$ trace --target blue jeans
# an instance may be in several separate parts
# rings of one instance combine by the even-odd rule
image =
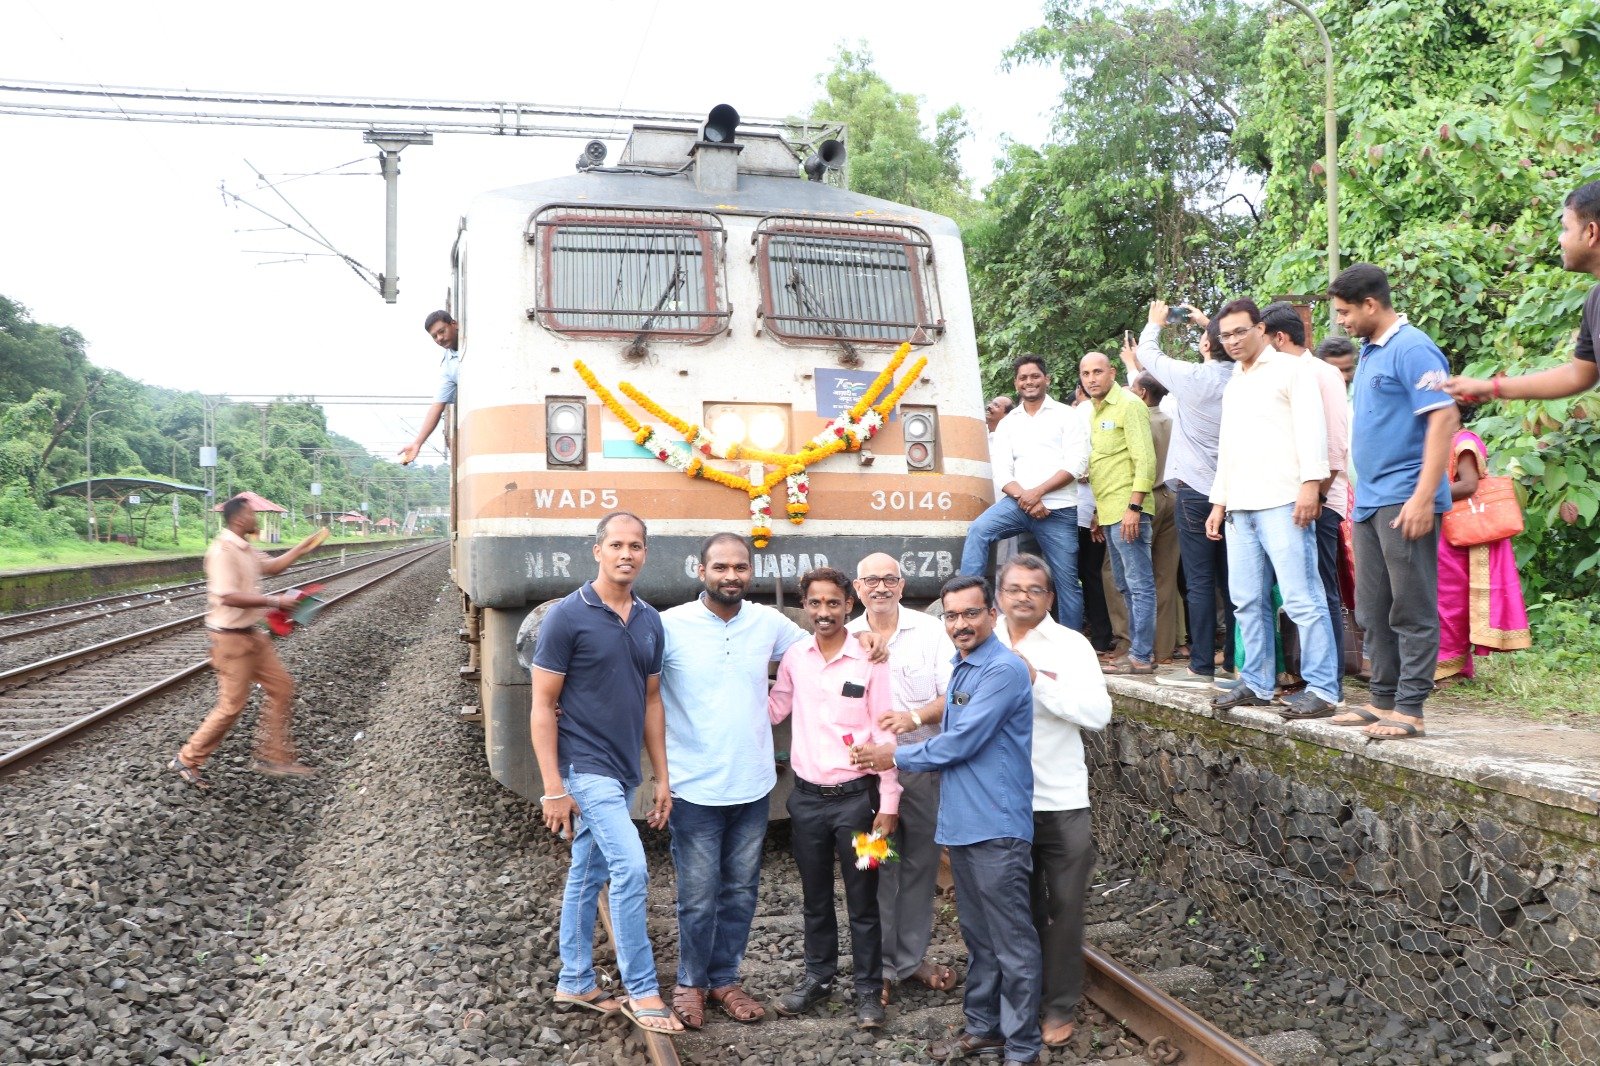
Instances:
[[[1055,589],[1057,619],[1065,627],[1079,632],[1083,625],[1084,600],[1077,569],[1078,526],[1075,507],[1053,509],[1045,518],[1035,519],[1022,510],[1015,500],[1008,496],[996,502],[970,524],[964,547],[959,572],[964,575],[983,576],[988,566],[991,546],[995,541],[1031,532],[1038,542],[1052,576]]]
[[[1274,575],[1287,613],[1299,630],[1301,642],[1301,673],[1310,691],[1328,702],[1338,702],[1341,678],[1335,659],[1332,625],[1320,576],[1315,527],[1298,528],[1292,520],[1293,504],[1255,511],[1229,511],[1226,536],[1231,597],[1244,651],[1241,677],[1259,697],[1270,699],[1275,689],[1275,648],[1276,620],[1270,601]]]
[[[1130,658],[1147,664],[1153,661],[1156,615],[1155,585],[1151,549],[1153,527],[1151,515],[1141,514],[1138,539],[1132,542],[1124,540],[1119,524],[1101,526],[1106,541],[1114,581],[1128,607],[1130,635]]]
[[[1224,669],[1231,670],[1235,658],[1233,613],[1227,592],[1228,566],[1225,542],[1211,541],[1206,537],[1204,527],[1212,506],[1206,495],[1179,483],[1177,491],[1177,520],[1180,554],[1186,585],[1189,643],[1191,654],[1190,669],[1197,674],[1212,676],[1214,672],[1219,587],[1223,592]]]
[[[609,879],[609,896],[621,981],[629,997],[639,999],[658,994],[659,985],[646,925],[647,868],[642,842],[629,814],[633,790],[608,776],[574,772],[570,767],[562,783],[580,810],[562,905],[559,940],[562,964],[557,991],[581,996],[598,987],[593,965],[593,944],[599,893]]]
[[[763,845],[768,819],[768,799],[727,806],[704,806],[675,797],[670,814],[671,852],[676,871],[679,942],[678,985],[689,988],[714,989],[736,984],[756,906]]]

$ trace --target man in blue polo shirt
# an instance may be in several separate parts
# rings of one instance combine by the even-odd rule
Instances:
[[[960,655],[949,682],[941,733],[912,746],[860,745],[853,749],[854,765],[866,770],[941,771],[941,792],[936,840],[947,847],[956,887],[959,925],[970,956],[964,999],[965,1033],[930,1046],[929,1056],[941,1062],[1003,1048],[1007,1064],[1039,1063],[1042,1041],[1039,1013],[1042,963],[1038,937],[1031,920],[1031,891],[1034,785],[1032,767],[1033,669],[993,635],[997,617],[992,589],[982,577],[962,575],[951,579],[941,590],[944,624]]]
[[[735,1021],[752,1024],[765,1016],[765,1009],[740,986],[739,972],[755,910],[770,793],[776,782],[772,728],[766,711],[768,666],[807,634],[775,608],[742,600],[752,573],[748,540],[732,533],[716,533],[703,543],[697,574],[705,589],[695,600],[670,609],[661,616],[666,640],[660,689],[666,713],[666,743],[673,774],[673,802],[670,819],[672,857],[676,869],[679,960],[673,1004],[684,1024],[695,1030],[703,1025],[707,996]]]
[[[1439,643],[1437,564],[1439,515],[1452,507],[1447,471],[1450,443],[1461,422],[1454,400],[1442,388],[1451,371],[1436,343],[1392,309],[1387,275],[1375,265],[1359,262],[1342,271],[1328,289],[1340,324],[1350,334],[1364,338],[1353,387],[1352,462],[1356,485],[1353,525],[1356,578],[1356,620],[1365,632],[1365,647],[1371,659],[1371,703],[1333,717],[1333,725],[1364,726],[1366,735],[1381,741],[1423,736],[1423,703],[1432,690]]]
[[[647,555],[644,521],[627,512],[613,512],[600,521],[593,550],[599,576],[559,602],[543,619],[532,663],[532,742],[546,794],[540,798],[546,826],[572,841],[572,859],[563,900],[559,939],[562,963],[555,1000],[610,1014],[620,1010],[643,1029],[674,1032],[683,1028],[662,1000],[646,926],[647,869],[642,843],[630,817],[631,797],[641,781],[639,751],[644,746],[655,776],[653,805],[645,821],[654,829],[667,825],[672,804],[666,756],[664,714],[659,692],[664,640],[660,615],[632,592]],[[608,880],[619,971],[628,997],[621,1005],[599,987],[593,964],[593,945],[599,893]]]

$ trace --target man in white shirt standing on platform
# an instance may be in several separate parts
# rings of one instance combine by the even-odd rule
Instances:
[[[939,771],[900,773],[899,821],[892,838],[901,861],[879,866],[878,897],[883,946],[884,1006],[889,1005],[895,984],[912,979],[936,991],[949,991],[957,981],[953,970],[925,957],[933,933],[933,903],[941,851],[935,840],[939,801]],[[877,552],[860,561],[854,589],[866,612],[849,623],[846,629],[859,637],[872,632],[886,645],[893,682],[893,710],[880,717],[879,726],[897,735],[897,746],[918,743],[937,733],[956,652],[940,619],[900,606],[904,585],[899,563],[890,555]]]
[[[1237,367],[1223,394],[1217,470],[1210,497],[1213,506],[1205,527],[1209,538],[1221,540],[1226,517],[1229,585],[1243,646],[1242,685],[1213,699],[1216,709],[1270,705],[1275,689],[1275,620],[1271,603],[1271,575],[1275,574],[1285,610],[1299,630],[1302,648],[1301,672],[1308,686],[1284,702],[1294,717],[1317,717],[1337,706],[1339,683],[1331,622],[1318,575],[1317,546],[1313,527],[1321,510],[1322,483],[1329,475],[1327,435],[1321,394],[1307,363],[1273,350],[1267,342],[1258,307],[1246,298],[1229,302],[1219,314],[1219,335]]]
[[[959,569],[962,575],[982,576],[988,568],[990,548],[995,541],[1032,531],[1062,590],[1056,610],[1059,621],[1072,630],[1083,625],[1083,596],[1077,569],[1077,493],[1073,483],[1086,474],[1090,444],[1081,415],[1048,395],[1050,379],[1043,357],[1025,354],[1016,361],[1014,384],[1022,403],[997,426],[990,458],[1002,496],[970,524]]]
[[[1341,679],[1335,694],[1342,701],[1342,677],[1344,670],[1344,634],[1343,609],[1338,570],[1341,525],[1349,510],[1348,456],[1349,436],[1349,405],[1343,375],[1338,367],[1314,356],[1306,347],[1307,336],[1304,321],[1293,305],[1281,300],[1262,310],[1263,326],[1269,344],[1276,350],[1299,359],[1314,376],[1321,397],[1327,431],[1329,476],[1322,484],[1321,508],[1315,524],[1319,575],[1322,582],[1332,626],[1337,677]],[[1281,715],[1291,720],[1305,716],[1286,710]],[[1310,713],[1309,717],[1323,717],[1333,714],[1331,710]]]
[[[1002,614],[994,634],[1029,664],[1033,687],[1033,866],[1031,888],[1033,916],[1043,956],[1042,1035],[1046,1046],[1064,1046],[1072,1036],[1083,983],[1083,933],[1085,897],[1096,856],[1092,836],[1087,774],[1080,729],[1102,730],[1111,717],[1111,702],[1094,650],[1085,637],[1054,622],[1049,616],[1054,589],[1051,574],[1038,556],[1018,554],[999,573],[999,604]]]

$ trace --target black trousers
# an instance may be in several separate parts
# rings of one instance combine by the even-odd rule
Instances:
[[[837,860],[843,882],[850,927],[854,985],[860,995],[881,995],[883,965],[877,870],[857,870],[852,836],[870,829],[878,808],[878,785],[874,778],[866,789],[846,796],[819,796],[796,787],[787,799],[792,846],[803,890],[805,968],[807,976],[821,983],[830,983],[838,971],[838,932],[834,904],[834,868]]]
[[[1078,532],[1079,541],[1078,573],[1083,592],[1086,635],[1097,652],[1112,649],[1115,640],[1106,599],[1102,572],[1106,558],[1106,544],[1094,541],[1088,528],[1080,526]]]
[[[1392,505],[1379,508],[1368,520],[1354,522],[1353,534],[1356,562],[1356,622],[1365,630],[1365,648],[1371,660],[1371,704],[1376,709],[1397,711],[1420,719],[1424,702],[1432,690],[1440,637],[1438,609],[1438,519],[1432,532],[1417,540],[1408,540],[1389,524],[1396,520],[1402,505]]]
[[[1097,856],[1091,833],[1091,810],[1087,808],[1073,810],[1035,811],[1031,892],[1033,922],[1041,945],[1043,976],[1041,1011],[1047,1025],[1073,1021],[1081,997],[1084,974],[1083,937],[1086,894]]]

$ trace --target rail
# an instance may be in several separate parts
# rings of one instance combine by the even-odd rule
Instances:
[[[27,712],[40,709],[18,701],[17,692],[30,684],[55,677],[72,669],[168,636],[198,638],[175,649],[185,655],[201,654],[204,632],[197,626],[205,614],[197,614],[0,673],[0,732],[12,725],[14,732],[23,734],[31,721],[55,722],[71,714],[72,707],[44,706],[42,719],[26,717]],[[206,669],[210,658],[202,654],[200,658],[130,693],[120,692],[104,703],[91,684],[72,685],[70,698],[48,693],[43,703],[89,695],[90,707],[58,726],[24,739],[0,755],[0,771],[10,770],[32,760],[51,747]],[[399,558],[405,561],[357,585],[323,597],[325,609],[411,566],[442,546],[433,544],[363,563],[317,580],[336,580]],[[24,714],[22,718],[12,719],[11,714]]]
[[[1186,1066],[1271,1066],[1267,1061],[1168,995],[1144,982],[1135,974],[1095,948],[1086,946],[1084,950],[1086,967],[1084,995],[1109,1016],[1145,1042],[1145,1058],[1152,1063]]]

